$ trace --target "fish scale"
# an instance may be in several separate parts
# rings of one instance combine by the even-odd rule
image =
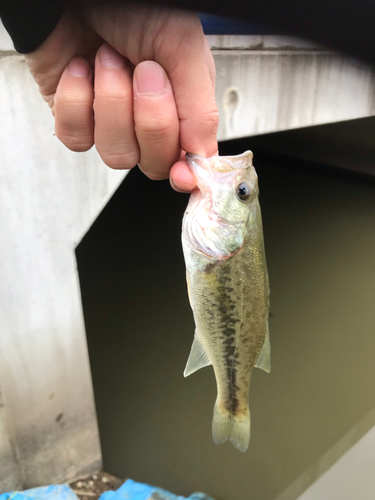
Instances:
[[[214,410],[213,427],[213,439],[218,445],[228,439],[241,451],[247,451],[250,437],[249,388],[254,365],[270,372],[270,352],[268,330],[269,291],[267,267],[265,257],[261,216],[258,198],[257,177],[251,161],[252,154],[247,152],[236,157],[215,157],[206,159],[193,155],[187,155],[188,163],[196,178],[199,191],[192,195],[183,220],[182,241],[186,265],[190,304],[192,308],[196,326],[195,338],[185,372],[185,377],[202,367],[212,364],[217,384],[217,398]],[[239,185],[250,193],[246,201],[239,198]]]

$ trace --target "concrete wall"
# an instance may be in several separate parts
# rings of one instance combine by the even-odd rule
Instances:
[[[42,100],[21,56],[0,53],[0,229],[0,388],[2,396],[0,404],[0,491],[60,481],[84,471],[100,468],[101,456],[92,390],[74,249],[77,244],[105,205],[124,176],[124,172],[116,172],[105,168],[94,150],[84,155],[74,154],[65,149],[53,135],[53,118]]]

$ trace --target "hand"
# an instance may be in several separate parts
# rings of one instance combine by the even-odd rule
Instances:
[[[131,8],[119,4],[98,6],[88,4],[77,11],[67,11],[49,38],[36,50],[26,56],[26,61],[43,97],[50,106],[55,117],[56,136],[72,151],[87,151],[95,143],[98,152],[105,163],[112,168],[127,169],[138,163],[143,172],[152,179],[170,178],[172,186],[179,191],[192,191],[196,184],[184,159],[184,151],[211,157],[217,152],[216,134],[218,125],[218,114],[214,94],[215,69],[213,59],[197,16],[187,13],[149,7]]]

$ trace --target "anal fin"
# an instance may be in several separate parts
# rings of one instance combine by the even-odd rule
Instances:
[[[270,373],[271,369],[271,356],[270,343],[269,330],[267,325],[267,330],[265,338],[264,344],[256,364],[255,367],[259,368],[263,370],[268,373]]]
[[[184,372],[184,377],[186,377],[193,373],[202,368],[210,365],[211,363],[203,347],[196,334],[195,335],[189,356]]]

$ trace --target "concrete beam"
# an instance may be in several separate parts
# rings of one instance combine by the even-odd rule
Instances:
[[[357,61],[317,47],[303,41],[283,37],[259,36],[213,36],[208,38],[214,54],[217,74],[216,95],[220,113],[219,140],[231,139],[352,119],[375,115],[375,75],[372,69]]]

